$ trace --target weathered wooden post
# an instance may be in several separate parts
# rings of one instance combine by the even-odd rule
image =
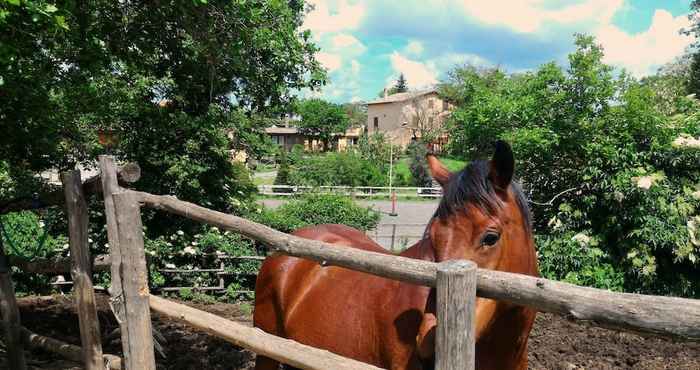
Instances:
[[[86,370],[104,370],[104,365],[99,324],[92,281],[92,261],[89,250],[88,237],[88,212],[81,181],[80,171],[74,170],[61,174],[65,197],[65,202],[68,219],[70,252],[72,261],[71,273],[74,284],[73,288],[79,321],[80,334],[82,346],[82,359]]]
[[[129,370],[155,370],[155,362],[148,297],[147,272],[143,240],[140,207],[136,198],[128,193],[120,193],[117,176],[117,169],[112,156],[100,156],[100,162],[111,263],[111,284],[110,291],[112,308],[120,325],[125,368]]]
[[[21,339],[21,327],[19,311],[17,305],[14,288],[11,279],[11,271],[9,261],[4,252],[2,240],[2,234],[0,234],[0,315],[2,315],[2,321],[5,337],[5,346],[7,347],[8,361],[8,365],[10,369],[26,370],[26,361],[24,355],[23,345]]]
[[[436,370],[475,370],[475,319],[476,297],[476,278],[477,266],[474,262],[462,260],[450,260],[438,264],[437,271],[437,320],[436,353]]]

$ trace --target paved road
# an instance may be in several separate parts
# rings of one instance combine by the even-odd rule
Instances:
[[[391,249],[392,241],[392,233],[394,233],[394,225],[396,225],[393,241],[394,249],[402,249],[413,244],[420,239],[428,222],[434,213],[439,201],[406,201],[398,200],[396,210],[397,216],[390,216],[391,208],[391,202],[386,200],[364,200],[357,202],[364,206],[371,207],[381,212],[382,216],[377,230],[373,230],[367,233],[370,236],[386,248]],[[284,199],[262,199],[259,202],[270,208],[275,208],[287,201]]]

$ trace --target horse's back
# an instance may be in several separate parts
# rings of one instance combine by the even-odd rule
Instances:
[[[385,322],[392,327],[394,321],[378,316],[391,315],[390,310],[377,311],[379,298],[387,298],[397,291],[398,282],[334,266],[325,267],[314,261],[285,256],[274,256],[266,259],[260,270],[256,284],[254,324],[267,332],[367,362],[377,364],[382,362],[380,343],[385,342],[382,337],[388,328],[377,328],[377,322]],[[322,225],[298,230],[292,234],[300,237],[326,242],[339,247],[348,247],[388,254],[388,252],[360,231],[343,225]]]

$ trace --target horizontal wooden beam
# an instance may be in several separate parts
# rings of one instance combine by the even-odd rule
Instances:
[[[149,300],[151,309],[160,314],[198,329],[225,340],[233,344],[250,350],[259,355],[271,358],[294,367],[312,370],[380,370],[377,367],[340,356],[331,352],[308,346],[269,334],[260,329],[245,326],[204,311],[199,310],[152,295]]]
[[[560,282],[528,276],[484,269],[479,269],[477,275],[477,294],[481,297],[494,299],[534,308],[541,311],[555,313],[579,320],[592,322],[600,326],[665,336],[700,339],[700,300],[612,292],[604,290],[582,287]],[[168,196],[159,196],[146,193],[134,192],[145,205],[228,230],[237,232],[263,243],[278,253],[309,259],[328,265],[334,265],[410,283],[436,287],[436,263],[343,247],[289,235],[243,218],[215,211]]]
[[[42,336],[31,331],[25,327],[21,327],[20,332],[22,339],[26,347],[44,350],[61,356],[69,360],[81,363],[83,362],[82,355],[82,351],[81,347],[70,344],[48,337]],[[121,365],[122,361],[120,357],[108,354],[102,354],[104,362],[106,368],[116,370],[121,370],[122,366]]]
[[[55,186],[51,186],[46,191],[39,193],[36,198],[19,198],[13,199],[0,203],[0,215],[12,212],[45,208],[53,206],[62,206],[65,202],[63,190],[59,187]],[[137,163],[129,163],[118,168],[118,179],[121,184],[128,184],[133,183],[139,180],[141,175],[141,170]],[[98,194],[102,192],[100,174],[87,179],[83,183],[83,190],[86,195]]]
[[[29,261],[20,257],[14,256],[10,256],[9,259],[11,265],[17,267],[24,272],[40,274],[69,274],[71,271],[71,258],[49,259],[36,259]],[[106,271],[110,269],[110,262],[109,255],[98,255],[93,259],[92,270],[95,271]]]

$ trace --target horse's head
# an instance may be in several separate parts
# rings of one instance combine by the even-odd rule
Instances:
[[[443,166],[436,157],[429,155],[427,159],[432,176],[442,185],[444,194],[428,230],[436,262],[454,259],[466,259],[474,261],[481,268],[533,275],[537,275],[537,265],[532,234],[530,215],[525,197],[519,185],[513,181],[514,167],[514,157],[510,147],[507,143],[500,141],[496,143],[495,153],[490,161],[480,160],[471,162],[460,172],[452,173]],[[505,306],[495,301],[480,298],[477,302],[477,341],[493,320]]]
[[[526,200],[519,185],[513,182],[514,164],[514,157],[509,145],[499,140],[493,158],[489,161],[479,160],[471,162],[462,170],[454,174],[445,168],[436,157],[429,155],[428,162],[432,176],[442,185],[444,194],[428,230],[437,262],[454,259],[468,259],[474,261],[482,268],[523,273],[531,273],[533,268],[530,258],[534,256],[534,245],[532,237],[530,216]]]

